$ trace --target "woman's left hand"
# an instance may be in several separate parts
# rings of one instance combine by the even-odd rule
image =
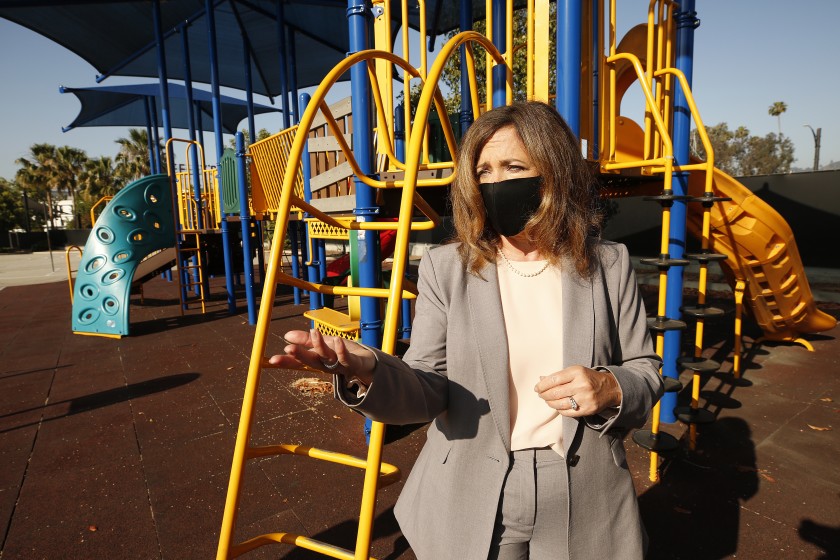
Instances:
[[[542,377],[534,389],[545,402],[564,416],[579,417],[594,415],[610,407],[618,407],[621,403],[621,390],[614,376],[609,372],[595,370],[582,366],[574,365],[548,376]]]

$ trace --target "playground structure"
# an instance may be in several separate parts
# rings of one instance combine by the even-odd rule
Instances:
[[[462,19],[463,30],[445,45],[429,70],[421,43],[421,66],[415,68],[409,62],[408,34],[404,34],[402,55],[392,54],[391,3],[374,2],[374,51],[363,41],[368,16],[363,5],[347,17],[358,34],[353,53],[328,74],[294,127],[248,147],[237,146],[235,181],[221,170],[220,186],[213,171],[196,173],[190,168],[177,178],[174,198],[180,211],[166,213],[163,200],[167,193],[160,175],[140,180],[165,188],[153,201],[146,194],[150,186],[125,188],[105,209],[86,248],[76,285],[74,324],[102,335],[127,335],[129,288],[146,254],[165,245],[181,253],[169,262],[189,262],[202,232],[225,224],[200,210],[227,203],[244,187],[246,159],[250,158],[250,208],[241,214],[244,233],[255,216],[276,215],[277,223],[264,283],[219,547],[219,558],[234,557],[271,541],[298,545],[336,558],[367,558],[377,487],[400,476],[394,467],[381,463],[383,426],[374,424],[366,460],[293,444],[250,446],[250,430],[277,282],[311,294],[308,315],[322,332],[355,338],[394,353],[406,302],[414,296],[405,278],[410,232],[430,230],[439,223],[438,215],[422,195],[424,187],[445,187],[452,180],[453,161],[430,161],[427,121],[434,105],[438,115],[445,115],[437,83],[445,62],[456,50],[462,50],[462,125],[465,129],[473,115],[512,100],[512,3],[487,2],[487,36],[471,31],[472,13]],[[655,409],[651,431],[639,431],[633,438],[651,451],[651,480],[658,478],[658,454],[677,445],[659,432],[659,421],[672,421],[680,369],[692,370],[691,405],[677,411],[677,417],[691,426],[692,443],[697,425],[712,420],[699,405],[699,376],[719,370],[721,365],[703,358],[703,323],[724,313],[706,303],[706,265],[719,261],[732,281],[736,301],[743,298],[768,339],[808,343],[801,336],[834,327],[834,319],[816,310],[790,228],[742,186],[716,169],[697,107],[690,96],[690,62],[680,57],[676,34],[683,34],[683,42],[694,29],[693,1],[679,8],[673,1],[651,2],[646,21],[617,42],[614,1],[606,9],[598,1],[565,1],[557,66],[583,70],[562,76],[556,94],[557,107],[585,143],[587,158],[598,163],[607,196],[647,195],[661,206],[663,229],[658,255],[645,263],[660,269],[660,294],[651,327],[656,334],[656,351],[665,358],[664,373],[669,393]],[[276,454],[306,455],[363,469],[366,475],[355,551],[340,550],[304,536],[280,532],[262,535],[238,544],[232,543],[242,472],[246,460]],[[549,101],[548,2],[531,1],[527,44],[527,98]],[[325,238],[346,241],[350,245],[351,274],[348,287],[326,283]],[[348,108],[353,116],[352,141],[342,113],[324,103],[327,92],[346,71],[351,73],[354,93]],[[407,101],[401,110],[394,107],[394,66],[423,85],[415,113]],[[700,295],[695,305],[683,307],[682,268],[692,257],[701,264]],[[623,92],[637,82],[646,98],[643,128],[621,114]],[[686,142],[692,116],[704,142],[709,161],[690,161]],[[379,246],[384,231],[394,242],[390,282],[385,288],[382,279]],[[694,354],[680,357],[681,315],[696,320]],[[487,91],[482,101],[474,67],[475,46],[486,50]],[[375,193],[395,193],[400,199],[398,216],[383,216]],[[319,180],[311,168],[321,153],[339,154]],[[325,306],[321,295],[349,297],[347,314]],[[287,236],[292,243],[292,274],[280,270]],[[455,153],[454,133],[447,118],[440,119],[449,153]],[[701,241],[697,253],[685,253],[685,228]],[[182,297],[191,287],[189,275],[179,273]],[[136,219],[143,219],[150,231],[132,233]],[[220,189],[225,200],[195,205],[194,200],[210,201]],[[425,37],[425,8],[420,10],[420,36]],[[119,224],[119,234],[109,240],[107,230]],[[736,332],[735,377],[738,375],[738,337]],[[305,248],[304,264],[298,262],[296,253]],[[240,209],[247,206],[248,196],[239,196]],[[408,9],[404,4],[402,18],[407,29]],[[367,99],[375,100],[375,121]]]
[[[434,226],[437,217],[422,197],[423,187],[448,185],[454,162],[432,163],[429,158],[427,120],[434,103],[439,114],[443,113],[437,83],[446,59],[462,45],[463,114],[475,114],[512,100],[512,2],[487,4],[488,36],[465,30],[444,45],[430,71],[423,56],[417,69],[407,62],[409,47],[405,39],[402,58],[391,53],[390,4],[376,4],[374,23],[375,49],[352,54],[327,75],[301,118],[294,140],[279,161],[287,165],[276,210],[278,221],[263,293],[230,482],[218,558],[234,557],[272,541],[293,544],[337,558],[367,558],[377,484],[397,474],[381,464],[382,426],[374,423],[366,462],[316,449],[285,445],[252,447],[248,441],[261,369],[266,368],[266,338],[277,281],[310,291],[314,310],[306,314],[322,332],[355,338],[378,345],[387,352],[395,352],[399,301],[412,295],[403,288],[410,232]],[[642,194],[641,184],[659,183],[659,193],[648,198],[661,205],[663,228],[659,255],[645,262],[660,269],[659,305],[649,326],[656,332],[656,351],[669,361],[666,339],[686,327],[679,313],[696,319],[694,354],[686,357],[670,357],[672,373],[663,370],[671,396],[682,388],[675,368],[692,370],[691,405],[677,411],[679,418],[690,425],[692,446],[697,425],[713,420],[699,405],[699,376],[719,370],[720,364],[703,358],[703,324],[724,312],[705,303],[708,262],[721,262],[732,278],[737,303],[745,296],[767,339],[801,341],[801,334],[831,329],[835,320],[815,309],[794,243],[772,209],[748,201],[746,189],[714,168],[713,153],[689,88],[689,77],[677,67],[676,28],[694,29],[693,9],[678,12],[675,2],[651,2],[646,23],[627,34],[628,42],[616,43],[615,3],[608,4],[609,54],[602,57],[604,18],[598,2],[569,2],[581,11],[561,24],[579,45],[577,65],[590,75],[610,79],[582,84],[572,78],[557,94],[561,112],[589,147],[588,158],[596,160],[612,196]],[[318,456],[366,469],[356,551],[341,550],[301,535],[279,532],[262,535],[238,544],[231,543],[244,462],[253,458],[285,453]],[[396,230],[396,239],[390,287],[383,289],[376,271],[380,259],[367,259],[374,273],[360,276],[361,287],[337,287],[318,281],[319,274],[305,281],[277,270],[290,211],[308,212],[310,239],[358,236],[357,250],[366,252],[376,245],[361,242],[366,231]],[[346,159],[341,165],[355,172],[355,221],[328,215],[311,203],[311,191],[294,189],[299,171],[296,161],[310,162],[304,147],[318,111],[322,113]],[[548,2],[529,2],[527,98],[549,101],[548,68]],[[399,158],[392,86],[394,65],[421,81],[422,87],[412,125],[410,104],[404,104],[407,147]],[[347,70],[352,71],[355,132],[351,148],[323,101],[334,82]],[[700,262],[700,296],[694,306],[682,307],[682,290],[671,290],[671,269],[680,269],[689,262],[684,256]],[[656,407],[652,430],[639,432],[633,439],[651,451],[651,480],[658,478],[658,453],[677,445],[658,430],[663,404]],[[319,305],[318,294],[346,295],[367,300],[387,298],[383,323],[379,319],[377,304],[342,315]],[[398,189],[401,199],[397,224],[375,220],[370,207],[371,189]],[[644,130],[619,113],[623,92],[635,81],[641,86],[646,100]],[[687,122],[678,123],[677,105],[694,118],[709,158],[705,163],[687,158]],[[488,75],[485,101],[480,100],[474,65],[474,46],[486,50]],[[686,255],[679,243],[682,224],[673,219],[677,209],[701,244],[699,252]],[[365,100],[372,96],[375,105],[377,142],[365,141],[362,124],[370,121],[370,110]],[[763,228],[775,235],[746,239],[737,230]],[[449,153],[454,154],[454,135],[446,119],[441,119]],[[349,16],[351,29],[365,23],[363,12]],[[686,137],[679,147],[672,139],[681,125]],[[416,209],[421,209],[427,220],[415,220]],[[469,29],[471,14],[462,20],[462,29]],[[251,150],[252,157],[260,166],[258,150]],[[734,222],[736,212],[748,225]],[[631,45],[641,37],[641,51]],[[425,34],[421,8],[420,31]],[[740,375],[737,355],[734,374]]]

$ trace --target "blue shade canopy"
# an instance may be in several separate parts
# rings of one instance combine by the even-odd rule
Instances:
[[[156,99],[157,122],[162,124],[161,105],[159,101],[160,87],[154,83],[145,84],[91,87],[87,88],[60,88],[61,93],[73,93],[81,103],[81,111],[71,124],[63,128],[65,132],[77,127],[92,126],[149,126],[153,123],[147,121],[146,102],[148,98]],[[168,87],[171,125],[175,128],[188,129],[187,97],[184,85],[170,83]],[[235,133],[240,122],[247,117],[247,105],[246,101],[222,95],[222,125],[224,133]],[[206,131],[214,131],[213,120],[212,98],[210,92],[193,88],[193,101],[198,110],[201,120],[196,122],[197,128]],[[254,114],[278,111],[275,107],[254,104]]]
[[[158,77],[156,47],[154,38],[153,3],[147,0],[114,2],[105,0],[0,0],[0,16],[30,29],[60,44],[85,59],[103,76],[112,75]],[[244,66],[246,44],[250,51],[253,92],[273,97],[281,93],[277,13],[278,0],[213,0],[217,39],[220,85],[243,90],[247,88]],[[282,0],[287,38],[294,41],[297,85],[301,88],[316,85],[349,51],[347,0]],[[185,80],[184,50],[182,44],[182,32],[187,34],[191,76],[194,82],[211,83],[207,19],[204,0],[171,0],[160,2],[161,25],[165,38],[167,74],[170,79]],[[426,0],[427,32],[431,37],[458,27],[460,0]],[[485,0],[472,0],[474,19],[484,19]],[[417,30],[419,23],[419,11],[415,3],[409,10],[409,25]],[[400,1],[392,0],[392,13],[395,20],[401,16]],[[524,5],[524,0],[516,0],[516,6]]]
[[[158,65],[153,20],[153,3],[148,1],[109,2],[92,0],[77,2],[0,0],[0,16],[30,29],[62,45],[86,60],[102,75],[158,77]],[[253,92],[272,97],[281,93],[277,11],[277,2],[273,0],[215,0],[215,22],[220,86],[246,90],[245,48],[250,49]],[[287,41],[293,40],[297,59],[297,85],[301,88],[318,84],[330,69],[344,58],[349,48],[346,1],[311,2],[301,0],[296,2],[284,2]],[[160,1],[161,25],[164,36],[168,79],[186,80],[182,34],[187,34],[191,77],[194,82],[211,83],[208,29],[203,0]]]

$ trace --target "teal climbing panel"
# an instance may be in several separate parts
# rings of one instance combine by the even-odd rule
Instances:
[[[175,246],[175,236],[169,178],[165,173],[141,178],[122,189],[108,204],[97,220],[86,243],[75,281],[72,317],[72,328],[74,333],[116,337],[129,335],[129,303],[131,286],[137,266],[149,253]]]

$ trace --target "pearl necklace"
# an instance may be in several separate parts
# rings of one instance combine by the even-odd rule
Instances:
[[[550,263],[549,261],[546,261],[542,268],[535,272],[529,273],[525,273],[515,268],[512,264],[507,258],[501,250],[499,250],[499,254],[510,270],[516,274],[522,277],[528,278],[535,277],[543,273],[548,267]]]

